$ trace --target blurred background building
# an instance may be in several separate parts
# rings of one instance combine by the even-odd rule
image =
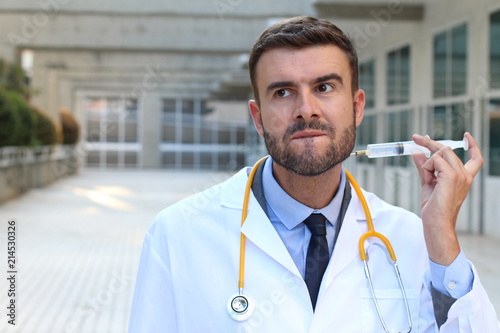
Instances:
[[[249,118],[246,103],[252,96],[247,70],[248,50],[264,28],[282,18],[307,14],[329,19],[348,32],[358,47],[360,59],[360,85],[368,94],[365,118],[358,132],[358,145],[362,147],[369,143],[409,140],[414,132],[425,133],[436,139],[462,139],[464,131],[469,131],[479,140],[485,159],[485,164],[462,211],[458,228],[464,231],[488,233],[500,239],[500,227],[497,223],[500,207],[494,198],[500,187],[500,42],[500,0],[399,0],[347,0],[190,0],[186,1],[158,0],[137,1],[127,0],[43,0],[33,1],[3,0],[0,5],[0,57],[22,64],[32,87],[40,91],[32,101],[55,116],[61,105],[70,108],[82,125],[82,141],[79,148],[80,158],[85,166],[105,168],[157,168],[234,170],[252,162],[265,152]],[[419,210],[418,176],[408,158],[371,160],[361,157],[346,163],[365,187],[393,203],[415,211]]]

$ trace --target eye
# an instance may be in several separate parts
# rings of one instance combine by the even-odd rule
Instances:
[[[291,92],[289,90],[285,89],[280,89],[275,92],[275,96],[277,96],[279,98],[283,98],[287,97],[291,95]]]
[[[318,91],[322,93],[324,93],[329,92],[333,90],[333,86],[329,84],[320,84],[317,88]]]

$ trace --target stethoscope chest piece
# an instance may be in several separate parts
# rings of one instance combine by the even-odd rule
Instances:
[[[227,310],[228,314],[233,320],[240,321],[244,321],[249,319],[252,315],[255,309],[255,303],[248,295],[240,294],[236,294],[231,297],[228,301],[227,306]]]

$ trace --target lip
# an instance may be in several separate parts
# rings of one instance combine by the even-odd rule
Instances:
[[[325,135],[322,131],[314,130],[305,130],[295,133],[291,138],[292,140],[299,139],[314,137],[317,137]]]

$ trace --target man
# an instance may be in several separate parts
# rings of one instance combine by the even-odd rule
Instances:
[[[382,318],[388,330],[408,331],[410,324],[400,288],[380,241],[371,238],[365,242],[375,293],[381,313],[379,317],[359,256],[358,239],[366,231],[367,223],[357,194],[346,179],[342,164],[354,148],[356,127],[362,122],[365,99],[364,91],[358,89],[357,55],[349,39],[330,22],[309,17],[297,17],[277,23],[266,30],[253,46],[249,62],[250,73],[255,99],[248,103],[258,133],[264,137],[270,157],[259,167],[253,183],[247,217],[244,226],[240,227],[244,191],[250,169],[246,168],[226,182],[169,207],[158,216],[145,237],[130,320],[130,332],[383,332]],[[432,157],[416,156],[415,161],[422,179],[422,220],[413,214],[385,203],[372,194],[365,193],[377,231],[389,238],[396,253],[407,298],[413,332],[500,332],[495,312],[472,265],[461,251],[455,231],[455,224],[460,207],[483,160],[476,141],[468,134],[470,160],[464,165],[451,150],[425,137],[414,135],[413,140],[433,152]],[[240,261],[240,232],[246,236],[244,265],[245,294],[255,301],[255,311],[246,321],[236,321],[227,314],[228,301],[238,290],[238,272]]]

